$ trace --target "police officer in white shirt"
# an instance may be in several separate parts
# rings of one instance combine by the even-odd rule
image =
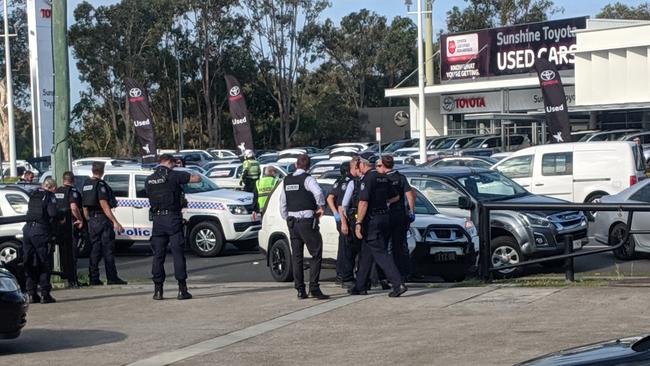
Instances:
[[[280,196],[280,211],[282,218],[286,220],[290,231],[292,258],[292,266],[294,270],[294,285],[298,292],[297,297],[302,300],[310,296],[322,300],[330,298],[320,290],[319,279],[321,267],[323,241],[319,230],[318,219],[324,212],[325,199],[323,192],[315,179],[305,171],[310,168],[310,160],[307,154],[298,156],[296,163],[296,172],[284,178],[283,189]],[[305,289],[303,266],[303,253],[305,244],[311,256],[309,288],[309,296]]]

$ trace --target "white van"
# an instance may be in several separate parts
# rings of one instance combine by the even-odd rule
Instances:
[[[643,160],[639,155],[639,151],[632,142],[576,142],[535,146],[517,151],[492,167],[515,181],[532,193],[556,198],[578,203],[591,202],[605,195],[615,194],[627,188],[645,178],[645,168]]]

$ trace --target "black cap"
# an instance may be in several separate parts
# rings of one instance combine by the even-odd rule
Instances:
[[[160,163],[169,161],[174,162],[176,162],[177,158],[170,154],[161,154],[158,159]]]

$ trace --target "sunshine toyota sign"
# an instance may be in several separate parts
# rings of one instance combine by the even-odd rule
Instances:
[[[586,28],[586,17],[568,19],[481,30],[459,34],[445,35],[441,36],[441,79],[445,81],[527,73],[529,73],[536,58],[546,58],[557,65],[558,70],[573,69],[576,44],[575,30]]]

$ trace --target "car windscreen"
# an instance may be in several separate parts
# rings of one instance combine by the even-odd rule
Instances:
[[[466,143],[462,148],[476,148],[481,146],[485,140],[485,138],[474,138]]]
[[[205,176],[200,174],[199,175],[201,181],[197,183],[191,183],[183,185],[183,189],[186,194],[191,194],[207,192],[214,191],[220,189],[217,185]]]
[[[448,149],[452,148],[455,144],[457,140],[456,138],[449,138],[444,140],[443,140],[434,148],[432,149],[437,149],[441,150]]]
[[[399,140],[391,143],[382,151],[385,153],[391,153],[399,149],[407,146],[405,145],[407,141],[405,140]]]
[[[437,139],[432,142],[428,149],[430,150],[434,150],[441,149],[443,145],[447,144],[449,140],[454,140],[456,139],[443,138],[439,138],[441,139]]]
[[[500,173],[496,172],[485,172],[481,173],[475,173],[470,175],[457,177],[456,180],[475,198],[480,201],[489,201],[500,200],[524,196],[529,194],[524,188]]]

